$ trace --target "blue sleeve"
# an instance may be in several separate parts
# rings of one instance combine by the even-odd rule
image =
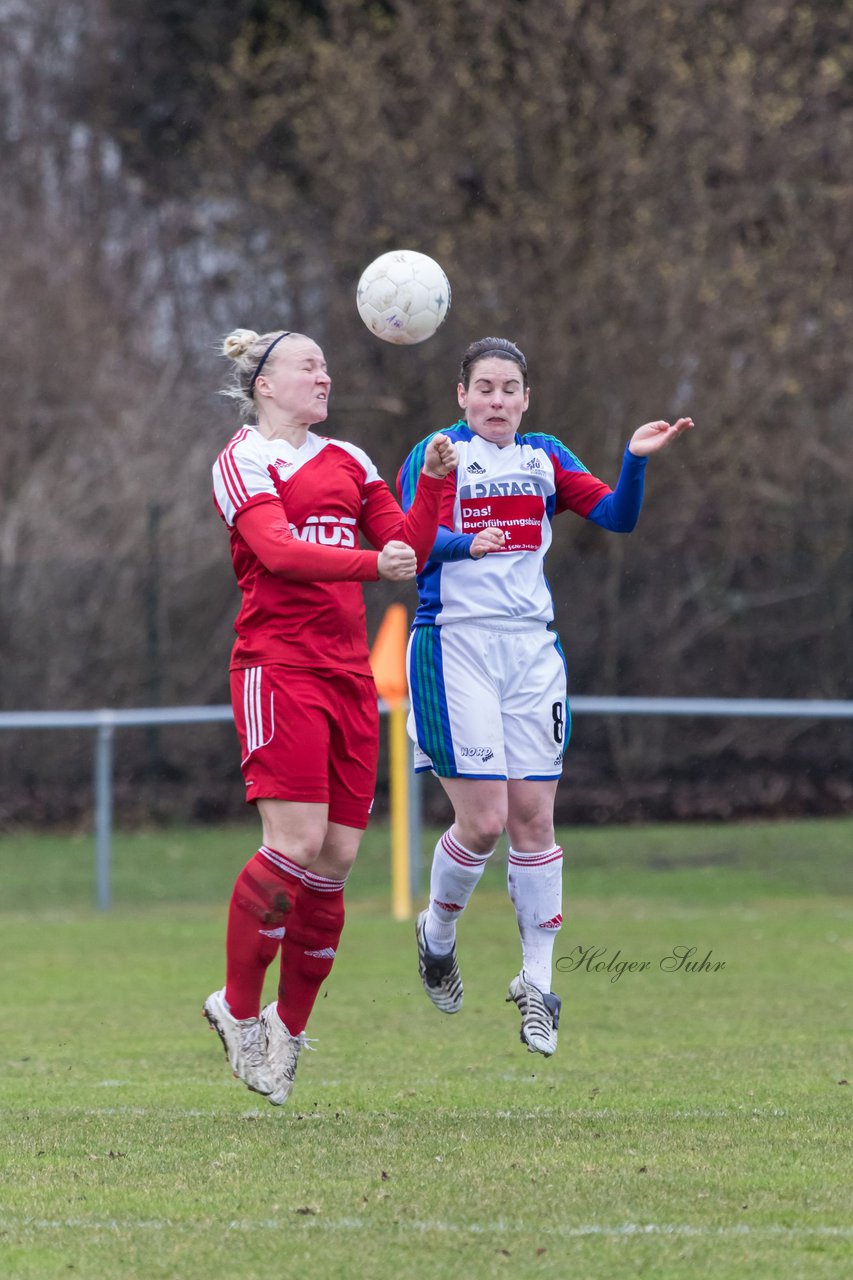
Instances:
[[[470,548],[474,539],[474,535],[468,534],[458,534],[447,528],[439,525],[436,538],[429,560],[437,562],[443,562],[460,560],[470,558]]]
[[[403,511],[407,512],[412,505],[427,446],[431,437],[427,437],[412,450],[404,462],[398,474],[397,483],[397,490],[400,503]]]
[[[636,457],[626,446],[618,481],[614,490],[600,499],[587,515],[587,519],[612,532],[627,533],[634,529],[638,521],[644,494],[644,475],[647,457]]]

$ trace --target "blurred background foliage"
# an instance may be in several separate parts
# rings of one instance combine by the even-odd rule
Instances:
[[[646,504],[637,533],[622,540],[568,516],[557,523],[548,572],[575,693],[849,698],[853,671],[852,209],[853,205],[853,6],[849,0],[375,0],[211,0],[202,7],[189,0],[0,0],[0,93],[6,158],[0,196],[3,421],[0,481],[0,707],[29,709],[227,702],[227,663],[237,602],[224,531],[210,503],[210,464],[238,423],[216,392],[227,372],[216,343],[232,327],[301,329],[324,345],[335,383],[329,430],[365,447],[391,484],[405,452],[427,432],[456,419],[455,376],[466,343],[489,333],[510,336],[528,353],[533,388],[527,427],[560,435],[595,474],[614,483],[628,434],[646,419],[693,414],[697,431],[649,467]],[[853,807],[850,727],[800,722],[635,720],[578,721],[559,803],[563,820],[839,811]],[[242,794],[231,730],[126,734],[118,757],[120,809],[127,817],[237,814]],[[371,337],[354,312],[355,281],[371,258],[392,247],[414,247],[439,259],[453,284],[453,308],[444,329],[421,348],[390,348]],[[0,822],[77,818],[89,805],[90,743],[77,735],[0,735]],[[371,632],[391,599],[415,603],[412,588],[367,587]]]

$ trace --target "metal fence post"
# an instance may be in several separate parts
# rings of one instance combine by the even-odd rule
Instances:
[[[410,858],[410,881],[412,898],[416,899],[421,894],[422,860],[422,814],[423,792],[421,775],[415,771],[414,754],[414,744],[410,740],[409,747],[409,830],[408,834]]]
[[[114,725],[110,722],[100,722],[97,728],[96,740],[94,785],[95,797],[95,829],[96,837],[95,860],[96,899],[98,910],[107,910],[111,903],[111,840],[113,797],[112,793],[113,743]]]

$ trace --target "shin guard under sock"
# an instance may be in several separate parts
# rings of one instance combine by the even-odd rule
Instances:
[[[508,888],[516,913],[523,954],[523,973],[526,980],[544,993],[551,992],[552,960],[555,939],[562,922],[562,876],[563,854],[561,848],[555,845],[549,849],[533,853],[518,852],[510,847],[508,859]]]
[[[230,903],[226,939],[226,1001],[233,1016],[242,1019],[258,1016],[266,970],[275,957],[299,898],[303,868],[277,851],[262,846],[237,877]]]
[[[425,937],[430,951],[438,955],[447,955],[451,950],[455,940],[457,919],[464,910],[482,876],[485,867],[494,850],[484,853],[474,853],[463,846],[455,837],[452,828],[442,835],[435,848],[430,877],[430,899],[425,929]]]
[[[294,1037],[304,1030],[321,986],[331,971],[343,926],[345,915],[343,891],[345,880],[335,880],[305,871],[296,910],[288,923],[281,948],[281,972],[277,1009],[279,1017]]]

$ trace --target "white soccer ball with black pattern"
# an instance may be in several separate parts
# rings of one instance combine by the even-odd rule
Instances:
[[[411,250],[399,250],[382,254],[366,268],[358,283],[356,298],[358,311],[367,328],[383,341],[403,345],[420,343],[433,335],[444,321],[450,307],[451,293],[449,282],[440,265],[427,255]]]

